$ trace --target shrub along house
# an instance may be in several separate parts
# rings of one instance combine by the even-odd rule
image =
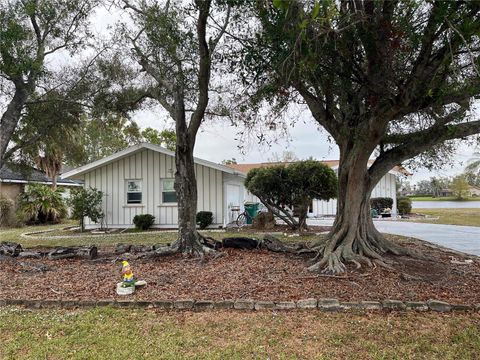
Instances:
[[[104,196],[102,205],[105,216],[105,224],[112,228],[118,228],[133,227],[133,217],[138,214],[150,214],[156,217],[153,227],[168,228],[174,228],[178,226],[178,214],[174,184],[175,164],[174,153],[162,147],[146,143],[140,143],[105,158],[78,168],[64,174],[61,179],[83,180],[85,188],[91,187],[102,191]],[[242,185],[246,175],[230,167],[195,158],[195,169],[197,181],[198,195],[197,211],[211,211],[213,215],[213,227],[219,227],[232,220],[231,208],[235,206],[242,206],[245,200],[251,199]],[[86,228],[91,228],[99,226],[85,219]]]

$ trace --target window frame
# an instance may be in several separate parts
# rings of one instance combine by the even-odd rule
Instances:
[[[161,184],[160,189],[160,204],[163,206],[178,206],[178,200],[177,195],[175,189],[173,189],[173,191],[165,191],[164,189],[164,185],[166,181],[172,181],[174,185],[175,178],[161,178],[160,180]],[[175,195],[177,201],[173,202],[165,202],[164,200],[164,196],[163,196],[165,192],[171,193],[173,192]]]
[[[143,186],[142,179],[126,179],[125,183],[126,189],[125,193],[126,195],[126,205],[129,206],[139,206],[143,204]],[[129,182],[138,182],[140,185],[140,191],[129,191]],[[131,202],[130,203],[128,194],[130,193],[135,194],[140,194],[140,202]]]

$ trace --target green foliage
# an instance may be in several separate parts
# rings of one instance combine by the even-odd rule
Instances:
[[[233,164],[237,164],[237,162],[236,158],[230,158],[232,159],[228,159],[222,160],[222,164],[226,165]]]
[[[103,211],[101,207],[103,195],[103,192],[93,188],[86,189],[84,188],[79,188],[72,191],[68,202],[72,209],[72,218],[80,220],[80,227],[82,232],[84,229],[84,218],[86,217],[90,218],[94,222],[98,222],[104,215]]]
[[[336,197],[338,184],[336,175],[334,171],[326,165],[318,161],[312,160],[294,162],[286,167],[282,165],[258,168],[250,170],[245,181],[246,188],[253,194],[258,197],[263,204],[271,211],[277,215],[280,213],[285,215],[288,219],[282,219],[288,222],[291,227],[296,228],[299,224],[288,216],[289,210],[284,207],[286,206],[291,209],[295,208],[298,209],[300,221],[306,217],[308,211],[308,207],[313,199],[324,200],[328,200]]]
[[[372,209],[375,209],[380,213],[384,211],[384,209],[392,209],[393,205],[393,199],[389,197],[378,197],[376,198],[371,198],[370,200],[370,204]]]
[[[12,157],[14,152],[25,147],[28,154],[34,151],[36,141],[43,146],[50,144],[43,136],[50,131],[55,134],[54,124],[57,120],[63,124],[69,124],[71,119],[61,119],[75,101],[64,94],[73,95],[68,91],[74,88],[79,88],[85,77],[78,62],[75,62],[75,71],[70,71],[65,67],[55,66],[50,66],[49,58],[60,51],[67,52],[73,57],[79,50],[84,48],[92,38],[89,32],[89,16],[100,0],[13,0],[0,2],[0,76],[1,80],[0,95],[4,104],[0,129],[2,136],[2,148],[0,148],[0,162]],[[48,112],[55,117],[51,119],[45,112],[37,110],[45,106],[49,107],[52,101],[56,101],[58,116],[55,111]],[[6,146],[11,141],[15,144],[6,151]],[[31,120],[32,115],[36,117],[35,121]],[[57,102],[59,94],[62,101]]]
[[[196,214],[196,222],[200,229],[205,229],[210,225],[213,223],[213,216],[212,212],[208,211],[201,211]]]
[[[77,164],[82,162],[83,158],[83,145],[82,141],[85,134],[82,127],[82,120],[81,115],[83,111],[82,106],[75,102],[71,97],[67,99],[65,96],[57,91],[52,91],[44,95],[34,95],[32,102],[26,105],[26,111],[19,126],[11,139],[16,143],[21,143],[21,156],[29,162],[35,164],[53,178],[58,175],[58,171],[49,171],[49,167],[38,166],[38,160],[40,156],[47,160],[57,159],[60,166],[65,158],[67,162]]]
[[[474,186],[480,187],[480,172],[474,173],[476,172],[466,172],[462,175],[464,175],[466,180],[469,185]]]
[[[399,197],[397,200],[397,208],[400,214],[407,214],[411,212],[412,208],[412,201],[410,198],[406,197]]]
[[[467,181],[465,175],[461,175],[456,177],[452,180],[451,189],[458,200],[459,199],[463,199],[469,196],[469,190],[470,186]]]
[[[15,221],[14,211],[15,209],[15,205],[14,201],[2,193],[0,193],[0,226],[7,227],[14,225]]]
[[[81,163],[76,165],[92,162],[113,154],[142,141],[140,130],[137,124],[123,116],[113,114],[109,114],[105,116],[89,118],[84,117],[82,120],[81,137],[80,139],[82,147]]]
[[[29,184],[23,193],[19,195],[19,209],[28,217],[28,221],[33,222],[45,223],[50,222],[55,223],[66,217],[67,213],[66,205],[62,196],[63,193],[63,189],[53,189],[49,186],[40,184]]]
[[[154,223],[155,216],[154,216],[150,214],[138,214],[140,215],[135,215],[133,219],[133,223],[135,224],[136,229],[143,230],[148,230]]]
[[[175,131],[171,130],[165,130],[159,131],[152,128],[148,127],[141,132],[142,139],[149,143],[162,146],[166,148],[171,151],[175,151],[176,143],[176,136]]]

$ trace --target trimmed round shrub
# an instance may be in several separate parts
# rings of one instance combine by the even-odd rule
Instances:
[[[208,211],[201,211],[197,213],[196,218],[196,222],[200,229],[204,229],[206,228],[213,223],[213,216],[212,212]]]
[[[382,213],[384,209],[392,209],[393,205],[393,199],[388,197],[378,197],[376,198],[371,198],[370,200],[370,204],[372,209],[376,209],[378,213]]]
[[[134,222],[136,228],[142,230],[147,230],[152,226],[154,222],[155,216],[154,216],[150,214],[142,214],[140,215],[136,215],[133,219],[133,224]]]
[[[407,214],[411,212],[412,208],[412,201],[410,198],[406,197],[402,197],[397,199],[397,207],[400,214]]]

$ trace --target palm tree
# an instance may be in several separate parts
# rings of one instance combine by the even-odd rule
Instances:
[[[480,173],[480,152],[474,152],[473,157],[468,160],[468,163],[465,169],[467,171],[465,172],[476,173]]]
[[[38,155],[35,160],[37,167],[44,171],[47,176],[52,179],[52,189],[55,190],[57,189],[57,177],[61,172],[63,164],[63,154],[61,150],[53,148],[54,149],[49,149],[45,150],[44,156]]]
[[[27,187],[25,192],[20,195],[19,199],[21,211],[33,221],[38,221],[42,223],[49,222],[57,222],[67,214],[67,210],[62,195],[62,190],[58,189],[55,190],[46,185],[32,184]]]

